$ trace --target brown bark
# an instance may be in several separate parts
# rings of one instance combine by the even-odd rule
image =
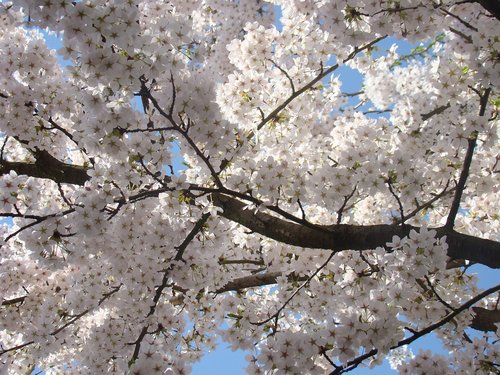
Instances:
[[[242,290],[248,288],[258,287],[268,285],[272,285],[277,283],[277,278],[283,274],[280,272],[269,272],[238,278],[233,280],[229,282],[221,288],[214,292],[218,294],[230,291],[237,291]]]
[[[66,183],[78,185],[82,185],[89,179],[84,166],[80,166],[63,163],[51,155],[46,151],[36,151],[34,155],[36,159],[35,163],[17,162],[13,162],[4,160],[0,160],[0,175],[6,174],[13,170],[19,175],[24,175],[41,178],[50,179],[59,183]]]
[[[327,249],[336,251],[351,250],[367,250],[382,246],[391,241],[393,236],[402,237],[408,235],[411,229],[420,229],[412,226],[383,225],[346,225],[318,226],[317,229],[298,224],[278,218],[262,212],[253,213],[252,211],[243,209],[246,204],[234,198],[219,194],[213,194],[214,204],[224,209],[221,216],[238,223],[253,231],[280,242],[301,247]],[[447,235],[448,255],[454,259],[464,259],[486,265],[492,268],[500,268],[500,243],[494,241],[471,236],[459,233],[450,229],[442,228],[435,228],[439,236]]]
[[[245,209],[246,203],[226,195],[216,193],[212,195],[214,204],[224,210],[221,216],[227,219],[238,223],[257,233],[280,242],[300,247],[326,249],[337,251],[350,250],[367,250],[382,246],[391,241],[393,236],[402,237],[408,235],[411,229],[420,229],[407,225],[347,225],[343,224],[327,226],[302,225],[261,212],[255,213],[251,210]],[[37,156],[37,162],[32,164],[17,162],[0,161],[0,175],[13,170],[20,174],[43,178],[48,178],[59,183],[66,183],[82,185],[90,178],[87,174],[85,167],[66,164],[56,159],[45,151],[41,151]],[[459,233],[451,229],[442,228],[435,228],[439,236],[447,235],[448,251],[449,257],[453,259],[464,259],[494,268],[500,268],[500,242],[493,241]]]
[[[497,309],[493,310],[489,310],[485,308],[479,307],[471,307],[474,313],[474,317],[470,326],[476,330],[487,331],[496,331],[497,328],[495,324],[500,322],[500,310]]]

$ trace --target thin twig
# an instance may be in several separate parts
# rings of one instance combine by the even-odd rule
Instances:
[[[151,177],[163,187],[168,188],[167,184],[162,180],[159,179],[158,176],[148,169],[148,168],[145,164],[143,158],[141,158],[140,161],[140,163],[143,168],[150,177]],[[161,173],[160,174],[161,176]]]
[[[424,276],[428,286],[431,290],[436,298],[446,307],[451,310],[454,310],[454,308],[448,303],[438,294],[427,275]]]
[[[260,121],[256,128],[257,132],[270,121],[276,118],[278,114],[300,95],[314,87],[315,84],[339,68],[340,64],[338,63],[325,70],[321,61],[320,64],[320,74],[318,75],[298,90],[297,90],[279,105],[269,114]],[[341,63],[345,63],[355,57],[358,53],[370,48],[375,44],[386,38],[386,36],[381,36],[359,48],[356,47]],[[231,160],[229,159],[224,159],[221,164],[219,173],[221,173],[229,164]],[[255,131],[250,131],[246,139],[252,139],[255,135]]]
[[[500,284],[495,286],[484,291],[475,297],[466,302],[437,322],[420,331],[416,331],[416,333],[405,339],[400,341],[395,345],[389,349],[395,349],[409,344],[423,336],[434,331],[449,322],[459,314],[473,306],[476,303],[482,299],[500,290]],[[330,375],[339,375],[354,369],[363,361],[374,356],[378,353],[378,349],[372,349],[372,350],[362,355],[361,355],[350,361],[344,366],[340,366],[330,373]]]
[[[272,316],[262,321],[258,322],[250,323],[256,325],[261,325],[265,324],[274,319],[279,317],[279,315],[288,304],[305,286],[309,284],[312,279],[325,267],[327,266],[330,261],[337,252],[331,252],[330,256],[327,259],[320,267],[316,269],[314,273],[302,284],[295,290],[292,294],[282,305]]]
[[[60,183],[57,183],[59,193],[64,202],[69,206],[67,207],[73,207],[73,203],[71,203],[65,195],[64,192]]]
[[[448,186],[449,186],[450,180],[448,180],[446,185],[443,190],[428,201],[426,203],[419,205],[421,204],[416,203],[416,207],[413,211],[408,214],[404,216],[404,220],[406,221],[411,218],[418,214],[421,211],[431,206],[435,202],[444,196],[451,193],[455,191],[456,187],[454,187],[449,190],[447,190]],[[401,221],[397,221],[396,224],[401,224]]]
[[[300,200],[301,199],[297,199],[297,202],[301,211],[302,216],[302,220],[306,221],[306,215],[304,209]]]
[[[399,207],[400,217],[400,222],[401,226],[404,226],[404,223],[406,219],[404,213],[404,211],[402,203],[399,197],[395,192],[393,189],[391,179],[390,177],[386,182],[387,182],[389,189],[391,193],[395,198],[397,202]]]
[[[432,116],[440,114],[446,110],[446,109],[450,108],[450,104],[449,103],[443,106],[440,106],[436,108],[430,112],[425,114],[421,114],[421,117],[423,121],[425,121],[431,118]]]
[[[140,132],[143,133],[152,132],[171,131],[176,130],[176,128],[171,126],[169,127],[163,127],[157,128],[153,127],[145,128],[131,129],[127,129],[119,128],[118,130],[122,133],[136,133]]]
[[[219,259],[219,264],[223,265],[240,264],[248,264],[257,265],[261,266],[265,264],[263,260],[240,259],[221,259],[220,261]]]
[[[98,302],[96,306],[87,309],[80,313],[76,315],[71,319],[63,325],[50,333],[51,336],[55,336],[66,328],[74,323],[82,317],[89,313],[95,307],[101,306],[103,302],[109,298],[114,294],[119,291],[123,284],[121,284],[116,287],[112,288],[110,292],[103,294],[101,298]],[[35,343],[35,341],[29,341],[10,348],[6,349],[0,351],[0,356],[8,352],[14,351],[18,350]]]
[[[343,96],[352,97],[360,95],[365,93],[363,92],[365,91],[357,91],[359,92],[347,93],[341,93]]]
[[[170,117],[173,117],[173,115],[176,99],[176,88],[174,79],[172,71],[171,70],[170,74],[172,89],[172,99],[171,104],[169,109],[169,113]]]
[[[210,213],[205,213],[200,218],[181,244],[175,248],[177,251],[173,261],[179,261],[183,260],[183,254],[188,246],[195,237],[203,228],[210,216]],[[159,301],[162,295],[163,291],[168,285],[168,279],[175,263],[171,262],[168,268],[163,272],[163,276],[161,284],[157,288],[149,311],[146,318],[154,314]],[[145,325],[142,329],[137,339],[130,345],[134,345],[134,350],[131,358],[128,363],[129,367],[137,360],[144,337],[146,336],[149,325]]]
[[[478,29],[470,24],[470,23],[464,20],[460,17],[452,13],[445,9],[441,9],[441,11],[450,16],[456,19],[462,24],[468,28],[476,32],[478,32]]]
[[[345,209],[348,202],[352,197],[356,191],[357,187],[357,185],[356,185],[350,194],[344,197],[344,201],[342,205],[337,212],[337,224],[340,224],[342,219],[343,212]]]
[[[453,229],[454,225],[455,219],[458,213],[462,196],[469,173],[471,165],[475,147],[477,142],[477,134],[472,134],[468,141],[468,146],[465,157],[463,166],[452,203],[447,219],[445,226],[444,228]],[[484,116],[491,88],[488,88],[480,98],[480,107],[479,116]]]
[[[202,160],[209,170],[211,175],[215,183],[219,188],[223,188],[223,184],[214,168],[210,162],[208,157],[204,155],[204,154],[188,134],[188,129],[182,129],[180,125],[176,123],[171,114],[164,111],[157,101],[150,92],[145,93],[153,105],[163,117],[167,119],[171,124],[174,129],[181,134],[195,152],[200,159]],[[189,118],[188,124],[191,123]]]
[[[0,150],[0,164],[3,159],[4,151],[7,143],[9,139],[9,136],[5,136],[3,144]]]
[[[392,112],[392,109],[384,109],[382,110],[371,110],[363,111],[362,113],[366,115],[367,114],[380,114]]]
[[[23,215],[22,217],[36,220],[32,222],[25,225],[21,227],[17,230],[5,237],[4,242],[5,243],[7,242],[18,234],[24,230],[34,226],[40,223],[49,218],[58,217],[66,215],[75,211],[75,208],[71,208],[69,209],[57,214],[51,214],[43,216],[36,217],[33,215]]]
[[[268,58],[267,60],[269,61],[273,64],[285,75],[289,82],[292,90],[292,94],[296,93],[295,92],[295,87],[292,79],[289,75],[287,71],[282,68],[275,62],[271,59]]]
[[[459,30],[452,27],[449,27],[449,30],[455,34],[459,36],[463,39],[464,39],[467,44],[472,44],[473,42],[473,40],[471,36],[467,35]]]
[[[27,296],[20,296],[22,297],[18,297],[8,300],[3,300],[1,304],[3,306],[8,306],[20,303],[22,304]]]
[[[68,137],[73,143],[80,148],[79,144],[77,142],[74,138],[72,134],[54,121],[51,116],[50,118],[49,116],[48,122],[52,125],[53,129],[57,129],[58,130]],[[46,128],[49,130],[51,130],[51,128]]]

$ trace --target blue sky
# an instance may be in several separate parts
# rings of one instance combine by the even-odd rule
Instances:
[[[210,353],[206,353],[201,361],[192,367],[192,374],[197,375],[234,375],[245,374],[244,369],[246,366],[245,356],[249,352],[241,351],[232,351],[227,344],[220,341],[216,351]],[[343,84],[342,91],[347,92],[354,92],[360,90],[362,83],[362,76],[357,72],[345,66],[336,70],[335,75],[340,75]],[[469,272],[481,274],[479,283],[481,287],[489,287],[495,284],[498,280],[498,276],[495,271],[483,266],[472,266]],[[420,349],[429,349],[446,354],[439,342],[434,335],[430,335],[418,340],[410,346],[415,354]],[[362,375],[366,374],[375,375],[384,375],[397,374],[391,369],[386,361],[383,364],[373,369],[358,367],[352,374]],[[388,38],[379,44],[379,48],[384,49],[388,49],[393,43],[397,43],[399,47],[398,52],[401,54],[409,53],[413,46],[403,41],[399,41],[392,38]],[[44,33],[49,47],[57,49],[61,46],[60,40],[55,36]],[[182,159],[178,156],[175,163],[174,168],[178,170],[184,167],[181,164]],[[277,27],[280,28],[279,18],[280,14],[278,11],[276,22]],[[69,63],[60,59],[60,63],[64,65]],[[178,149],[176,154],[179,155]]]

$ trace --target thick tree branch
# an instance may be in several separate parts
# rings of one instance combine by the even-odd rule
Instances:
[[[302,247],[328,249],[337,251],[348,250],[366,250],[382,246],[391,241],[393,236],[407,236],[411,229],[419,229],[408,225],[403,228],[393,225],[370,225],[366,226],[358,225],[307,226],[294,223],[260,212],[254,213],[250,210],[245,209],[247,204],[228,196],[220,194],[212,194],[213,203],[224,210],[221,216],[238,223],[253,231],[283,243]],[[479,238],[459,233],[447,228],[436,228],[439,236],[447,235],[448,255],[454,259],[464,259],[494,268],[500,268],[500,244],[495,241]],[[60,183],[71,183],[81,185],[90,178],[83,166],[72,166],[61,162],[49,155],[46,160],[60,168],[65,167],[62,171],[56,168],[47,168],[41,171],[40,162],[32,164],[15,162],[15,170],[19,174],[24,174],[34,177],[49,178]],[[9,162],[1,165],[0,174],[8,173],[13,164]]]
[[[253,231],[280,242],[301,247],[327,249],[336,251],[351,250],[366,250],[385,246],[386,243],[391,241],[393,236],[406,237],[412,229],[418,230],[420,228],[409,226],[402,227],[394,225],[344,225],[322,226],[320,230],[287,221],[262,212],[254,212],[244,209],[245,203],[230,197],[219,194],[212,194],[214,205],[221,207],[224,211],[221,216],[238,223]],[[492,268],[500,268],[500,243],[491,240],[483,239],[459,233],[447,228],[435,228],[439,237],[447,235],[448,255],[454,259],[465,259],[486,265]]]
[[[61,162],[44,150],[37,150],[34,154],[36,160],[35,163],[17,162],[13,162],[4,160],[0,160],[0,175],[7,174],[11,171],[15,172],[19,175],[25,175],[33,177],[49,179],[59,183],[65,183],[78,185],[82,185],[89,179],[84,166],[72,165]]]
[[[219,294],[230,291],[238,291],[243,289],[263,286],[276,284],[278,277],[282,276],[282,272],[269,272],[267,273],[259,274],[238,278],[231,281],[226,284],[221,288],[220,288],[214,293]]]
[[[474,316],[472,322],[470,326],[476,330],[487,331],[491,331],[495,332],[497,328],[495,324],[500,323],[500,310],[494,309],[496,310],[490,310],[485,308],[479,307],[473,307]]]

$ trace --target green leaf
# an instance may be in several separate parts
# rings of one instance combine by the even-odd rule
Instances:
[[[249,102],[253,99],[252,98],[248,93],[244,91],[240,91],[239,94],[245,102]]]
[[[270,122],[270,126],[276,126],[276,124],[280,124],[288,120],[289,118],[289,117],[286,111],[282,111],[273,118]]]
[[[389,180],[392,184],[393,183],[397,181],[397,172],[394,170],[389,170],[388,175]]]
[[[354,22],[359,21],[363,18],[361,18],[361,13],[354,7],[347,5],[344,10],[345,11],[345,15],[344,17],[346,21],[350,22]]]
[[[114,128],[111,133],[108,134],[108,135],[109,138],[113,137],[117,137],[121,138],[122,134],[122,133],[119,129],[115,128]]]
[[[352,169],[355,170],[356,170],[362,166],[361,162],[359,161],[355,161],[353,164]]]

